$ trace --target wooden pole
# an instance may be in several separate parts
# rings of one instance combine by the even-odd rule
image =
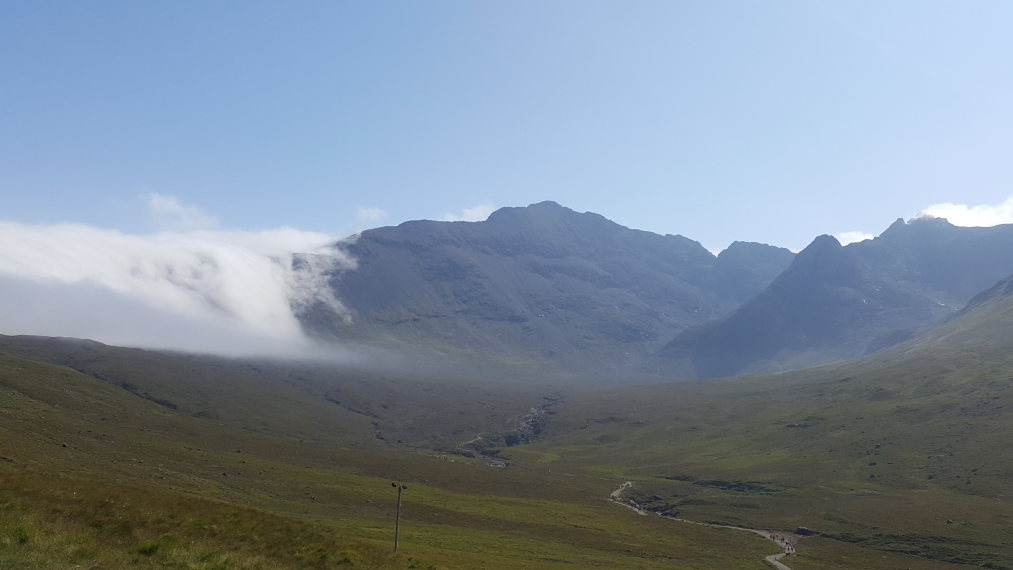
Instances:
[[[399,546],[399,538],[400,516],[402,500],[402,492],[408,487],[402,483],[396,483],[392,482],[392,486],[396,488],[398,493],[396,514],[395,531],[394,552],[397,553]]]

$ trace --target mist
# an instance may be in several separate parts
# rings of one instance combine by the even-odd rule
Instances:
[[[0,221],[0,329],[1,333],[87,338],[114,345],[238,356],[311,357],[339,353],[334,347],[322,347],[304,333],[296,316],[301,307],[322,302],[347,319],[348,313],[328,287],[328,277],[337,271],[354,269],[356,262],[337,248],[335,236],[286,228],[254,232],[199,230],[162,232],[150,235],[134,235],[77,224],[36,225]],[[300,254],[302,263],[293,264],[296,254]]]

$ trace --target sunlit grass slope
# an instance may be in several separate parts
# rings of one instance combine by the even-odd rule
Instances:
[[[0,515],[0,568],[337,568],[689,568],[764,568],[761,556],[771,552],[770,545],[759,538],[696,526],[675,531],[656,517],[641,517],[606,500],[616,482],[578,471],[552,470],[535,461],[497,470],[478,459],[446,455],[376,439],[374,418],[327,401],[317,402],[312,389],[298,383],[242,383],[245,375],[223,375],[210,386],[193,385],[192,378],[217,379],[192,360],[191,378],[174,381],[162,371],[79,371],[10,354],[0,356]],[[394,502],[390,480],[406,481],[401,555],[391,553]],[[222,397],[221,411],[212,405]],[[379,396],[371,404],[386,405]]]
[[[635,482],[628,496],[672,516],[756,528],[815,530],[789,561],[793,570],[1013,568],[1013,448],[1007,435],[1013,430],[1013,305],[1006,294],[985,298],[931,334],[866,360],[772,376],[600,390],[564,384],[440,377],[408,378],[404,374],[292,363],[246,362],[110,348],[84,341],[0,338],[0,567],[11,568],[335,568],[657,568],[758,570],[777,548],[753,534],[637,514],[608,500],[608,494],[627,478]],[[510,467],[497,469],[459,444],[479,437],[497,443],[548,396],[555,403],[535,444],[501,448],[497,453]],[[391,554],[394,498],[391,480],[407,481],[401,555]]]
[[[850,545],[873,551],[911,554],[922,559],[996,568],[1013,568],[1013,442],[1013,305],[1008,296],[982,301],[929,335],[884,354],[854,362],[774,376],[674,384],[574,396],[556,417],[546,440],[528,450],[560,458],[602,476],[635,480],[634,495],[654,508],[691,519],[788,530],[804,525],[823,534],[792,568],[826,568],[827,558],[818,556]]]

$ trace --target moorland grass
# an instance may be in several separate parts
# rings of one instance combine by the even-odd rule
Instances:
[[[855,560],[867,555],[866,568],[879,556],[910,555],[926,562],[964,564],[994,568],[1013,568],[1013,521],[1007,516],[1013,492],[1013,450],[1007,440],[1013,429],[1013,355],[1007,328],[1010,314],[1006,306],[950,322],[932,335],[866,360],[762,377],[702,381],[570,395],[544,438],[525,453],[560,456],[557,466],[636,481],[643,500],[653,499],[659,508],[675,509],[686,518],[789,531],[803,525],[823,532],[822,552],[832,552],[831,538]]]
[[[765,568],[761,558],[777,549],[754,535],[638,515],[606,499],[620,481],[635,480],[631,495],[694,520],[790,531],[805,525],[823,534],[804,541],[790,565],[796,569],[939,570],[971,566],[1011,567],[1011,456],[1005,437],[1013,427],[1013,356],[986,318],[971,328],[965,324],[865,361],[773,376],[606,390],[552,386],[564,398],[538,442],[497,451],[511,466],[500,470],[455,445],[482,433],[496,441],[551,388],[423,380],[147,353],[84,345],[69,352],[22,343],[14,355],[0,357],[0,457],[0,472],[5,473],[4,565],[36,568],[154,566],[187,568],[331,567],[546,568]],[[407,480],[402,557],[388,554],[393,511],[390,480]],[[983,342],[968,342],[971,329],[987,331]],[[39,361],[60,356],[74,369]],[[79,504],[70,493],[85,488]]]
[[[426,568],[670,568],[674,564],[697,570],[720,567],[762,568],[761,555],[770,549],[763,541],[731,537],[712,529],[696,528],[674,535],[660,521],[639,516],[606,500],[613,483],[575,472],[549,472],[543,465],[493,469],[479,460],[365,445],[353,448],[320,438],[305,440],[300,429],[291,434],[242,429],[237,423],[186,413],[184,402],[170,409],[134,392],[147,389],[139,379],[134,390],[63,367],[8,356],[0,357],[0,431],[0,455],[11,460],[0,463],[0,501],[3,511],[4,563],[7,567],[62,568],[74,565],[84,568],[164,567],[169,568]],[[389,554],[393,513],[390,479],[407,480],[401,556]]]

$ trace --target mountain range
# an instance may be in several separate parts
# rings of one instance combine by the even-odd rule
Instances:
[[[306,328],[316,334],[417,351],[431,350],[441,354],[478,354],[506,362],[531,362],[553,366],[611,370],[631,369],[682,330],[724,316],[764,289],[795,257],[786,249],[752,243],[736,243],[717,256],[689,238],[628,229],[594,213],[578,213],[550,201],[523,208],[502,208],[482,223],[419,221],[365,231],[355,239],[338,245],[357,261],[357,269],[334,274],[330,282],[336,298],[351,311],[351,319],[319,304],[301,315]]]
[[[922,330],[960,309],[976,294],[1013,273],[1013,226],[1006,225],[984,228],[956,227],[941,219],[923,218],[906,223],[899,219],[877,238],[842,247],[832,236],[821,236],[798,255],[793,264],[762,293],[726,317],[682,333],[658,353],[660,361],[677,371],[697,377],[727,376],[810,366],[860,356],[911,338]]]
[[[349,313],[343,314],[324,304],[309,307],[299,315],[306,330],[319,337],[360,342],[459,362],[474,358],[602,375],[655,375],[667,378],[705,378],[800,368],[861,356],[905,340],[962,308],[973,296],[1013,273],[1013,225],[984,228],[957,227],[937,218],[899,219],[877,238],[842,246],[833,236],[819,236],[797,256],[786,249],[758,243],[736,242],[716,256],[689,238],[630,229],[593,213],[579,213],[549,201],[525,207],[499,209],[483,222],[416,221],[366,231],[336,246],[357,260],[357,268],[331,273],[330,288]]]

